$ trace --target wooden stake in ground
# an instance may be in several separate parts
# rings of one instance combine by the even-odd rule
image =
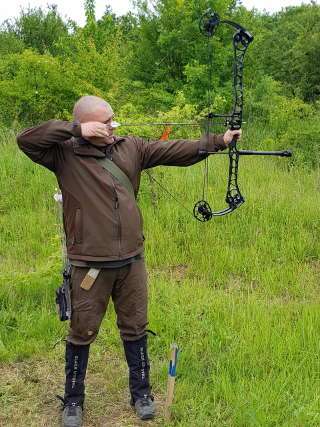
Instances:
[[[179,350],[177,344],[172,344],[171,347],[169,366],[168,375],[167,391],[167,395],[165,409],[165,418],[168,419],[170,418],[170,408],[172,404],[174,396],[174,392],[175,382],[176,375],[177,361]]]

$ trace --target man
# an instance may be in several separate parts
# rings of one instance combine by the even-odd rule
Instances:
[[[189,166],[207,157],[203,152],[224,150],[232,140],[241,136],[241,130],[228,131],[223,135],[206,135],[199,140],[153,141],[149,142],[137,137],[117,137],[113,135],[113,111],[109,104],[101,98],[86,95],[75,104],[73,113],[74,123],[52,120],[24,131],[17,138],[20,149],[34,161],[54,172],[63,196],[63,212],[68,258],[72,266],[71,288],[72,316],[66,346],[66,375],[63,420],[63,427],[81,427],[84,398],[84,385],[90,346],[97,335],[111,295],[114,304],[119,328],[129,369],[129,385],[132,404],[141,420],[154,418],[155,408],[150,388],[146,330],[147,324],[147,278],[143,254],[142,219],[135,198],[139,189],[141,170],[161,165]],[[90,276],[92,269],[99,274]]]

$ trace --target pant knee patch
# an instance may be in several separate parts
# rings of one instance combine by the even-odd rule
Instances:
[[[92,343],[95,339],[98,333],[100,327],[101,321],[100,317],[91,309],[87,311],[73,311],[70,325],[69,340],[75,343],[84,343],[82,344]]]

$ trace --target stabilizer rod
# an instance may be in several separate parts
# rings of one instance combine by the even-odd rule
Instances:
[[[244,150],[237,150],[236,154],[237,153],[240,157],[240,155],[247,156],[255,155],[266,156],[290,157],[292,157],[292,151],[288,150],[278,151],[264,151]],[[204,154],[219,155],[229,155],[229,153],[227,152],[219,152],[203,151],[200,153]]]

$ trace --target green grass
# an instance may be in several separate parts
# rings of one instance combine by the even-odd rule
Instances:
[[[297,166],[288,169],[287,160],[277,159],[243,158],[240,167],[240,186],[247,202],[232,215],[201,224],[156,186],[151,186],[147,177],[143,178],[139,202],[145,218],[146,256],[149,269],[150,303],[150,328],[158,333],[158,337],[149,337],[154,389],[159,401],[163,401],[166,385],[167,353],[171,342],[176,341],[181,348],[172,423],[165,423],[160,415],[156,425],[195,426],[320,426],[320,309],[319,300],[320,266],[320,214],[319,171],[309,171]],[[0,416],[0,425],[56,425],[57,407],[52,396],[62,391],[63,371],[63,347],[58,341],[64,337],[67,325],[59,322],[55,314],[54,291],[60,280],[60,241],[53,197],[56,186],[55,179],[49,172],[35,165],[20,152],[9,135],[1,142],[0,257],[0,371],[4,381],[0,386],[0,402],[5,409]],[[94,347],[89,371],[86,425],[105,425],[107,413],[113,414],[113,425],[137,425],[122,402],[126,399],[126,370],[113,312],[111,307]],[[191,168],[159,168],[154,171],[155,177],[179,197],[191,213],[194,202],[201,198],[202,164]],[[210,159],[209,191],[208,198],[215,210],[224,207],[227,159]],[[37,381],[13,375],[22,365],[27,372],[38,372]],[[39,403],[44,395],[49,396],[50,419]]]

